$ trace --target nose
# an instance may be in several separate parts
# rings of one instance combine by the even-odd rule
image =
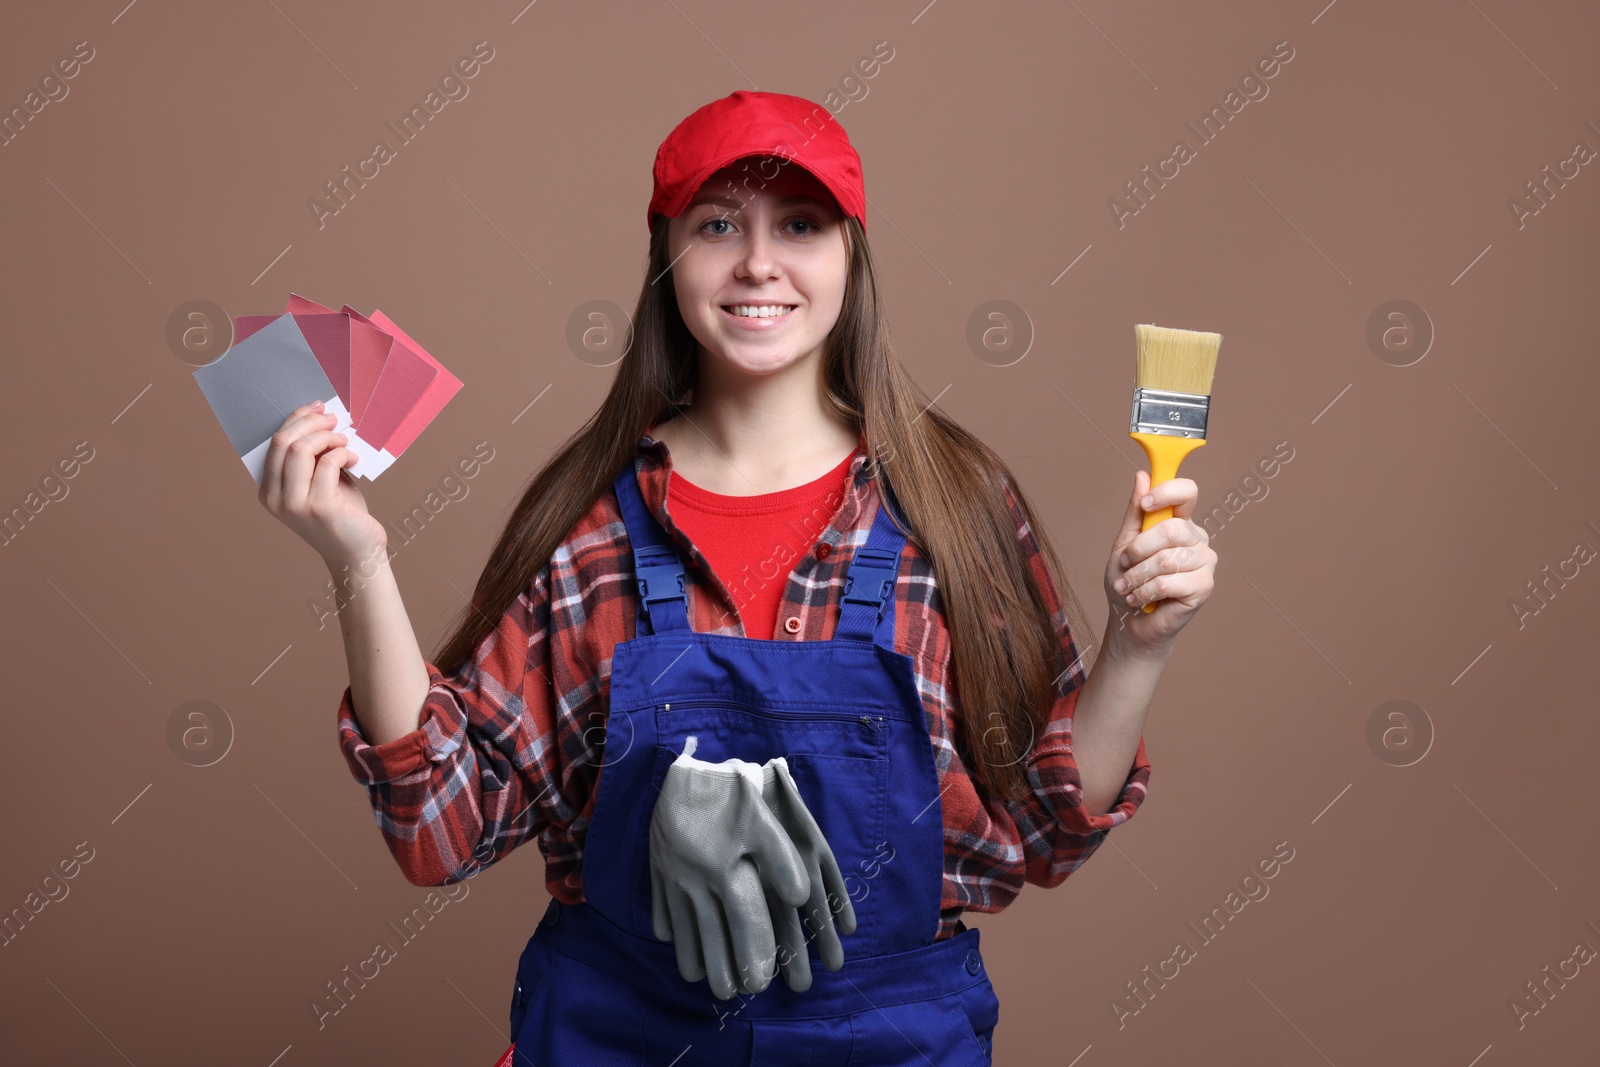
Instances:
[[[777,243],[769,231],[770,224],[765,211],[754,210],[747,212],[746,235],[736,269],[744,277],[756,282],[777,276],[780,272]]]

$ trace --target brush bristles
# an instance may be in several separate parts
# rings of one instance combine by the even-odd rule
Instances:
[[[1159,327],[1145,324],[1136,324],[1137,350],[1135,387],[1210,395],[1217,357],[1221,339],[1221,334]]]

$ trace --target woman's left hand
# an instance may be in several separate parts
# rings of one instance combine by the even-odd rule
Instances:
[[[1198,494],[1196,483],[1188,478],[1174,478],[1150,488],[1148,471],[1136,470],[1134,490],[1109,558],[1104,583],[1113,617],[1120,616],[1119,630],[1141,651],[1166,652],[1176,635],[1211,594],[1217,555],[1210,547],[1208,532],[1191,520]],[[1145,531],[1141,530],[1145,512],[1173,506],[1174,514]],[[1147,614],[1141,608],[1148,601],[1157,601],[1155,610]],[[1140,500],[1147,495],[1154,499],[1147,507]]]

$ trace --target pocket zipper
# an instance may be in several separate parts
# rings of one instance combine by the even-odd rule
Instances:
[[[875,731],[882,731],[884,727],[884,715],[873,716],[865,714],[847,715],[829,715],[784,711],[772,709],[755,709],[731,702],[717,701],[693,701],[688,703],[689,709],[708,708],[723,708],[741,711],[760,716],[792,720],[854,722],[873,727]],[[672,704],[664,703],[659,706],[662,711],[670,713]]]

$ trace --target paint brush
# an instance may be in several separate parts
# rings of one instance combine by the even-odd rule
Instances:
[[[1137,355],[1135,384],[1130,421],[1130,436],[1144,449],[1150,463],[1150,487],[1175,477],[1186,454],[1205,444],[1211,387],[1221,338],[1220,334],[1136,324]],[[1170,506],[1144,514],[1142,531],[1174,515]],[[1156,610],[1154,601],[1142,605],[1145,614]]]

